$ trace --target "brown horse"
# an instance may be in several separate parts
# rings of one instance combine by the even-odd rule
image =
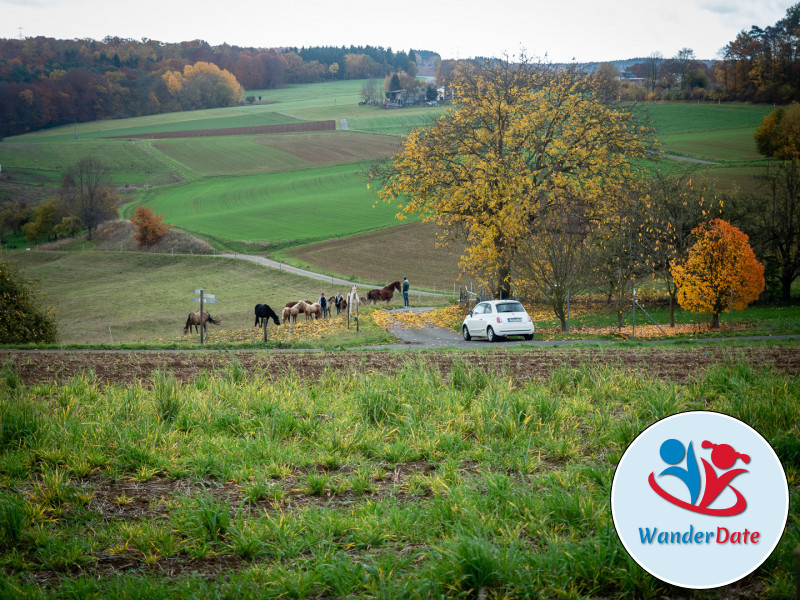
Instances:
[[[388,302],[393,298],[393,291],[395,290],[399,292],[401,291],[401,285],[399,281],[395,281],[382,288],[369,290],[367,297],[374,305],[380,300]]]
[[[298,303],[293,303],[293,307],[284,307],[282,313],[283,323],[285,324],[291,320],[292,323],[296,323],[299,309],[294,305]]]
[[[213,324],[219,324],[220,320],[216,320],[207,312],[203,310],[203,316],[201,321],[200,311],[193,312],[188,315],[183,333],[187,335],[193,326],[196,332],[199,332],[199,327],[202,325],[204,331],[207,331],[207,323],[209,322]]]

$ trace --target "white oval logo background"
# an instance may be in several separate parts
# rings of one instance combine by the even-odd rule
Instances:
[[[738,419],[715,412],[697,411],[670,416],[648,427],[627,448],[616,469],[611,492],[612,518],[622,544],[634,560],[649,573],[670,584],[693,589],[711,588],[730,584],[748,575],[766,560],[780,541],[788,516],[789,501],[788,484],[781,464],[773,449],[759,433]],[[712,488],[707,480],[719,476],[719,481],[724,481],[726,471],[733,477],[704,509],[699,508],[706,490]],[[689,486],[684,479],[664,472],[670,468],[700,474],[699,495],[694,479]],[[738,510],[739,495],[746,501],[746,507],[739,515],[719,516],[727,510]],[[690,463],[690,454],[696,457],[697,470]],[[718,514],[703,514],[694,510],[704,510]],[[719,454],[711,457],[716,447],[720,447]],[[683,446],[684,454],[679,457],[679,446]]]

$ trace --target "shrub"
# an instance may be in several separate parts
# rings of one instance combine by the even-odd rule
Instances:
[[[48,343],[55,342],[57,338],[57,321],[51,309],[43,307],[33,288],[33,283],[22,276],[14,265],[7,261],[0,260],[0,343],[8,344],[31,343]]]
[[[137,242],[142,245],[153,245],[166,235],[173,226],[162,222],[163,215],[155,215],[149,207],[143,206],[138,206],[135,210],[134,216],[130,219],[135,229],[134,237]]]

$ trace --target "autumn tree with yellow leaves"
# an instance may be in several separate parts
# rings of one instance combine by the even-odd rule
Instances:
[[[244,91],[234,75],[225,69],[221,69],[215,64],[201,61],[191,65],[185,65],[182,73],[175,71],[168,71],[162,75],[162,79],[170,95],[178,99],[183,110],[200,109],[235,105],[242,98]]]
[[[626,109],[601,102],[590,78],[574,69],[558,69],[530,62],[524,56],[520,61],[494,60],[479,64],[459,63],[454,78],[455,106],[429,126],[418,128],[405,138],[401,151],[370,173],[383,184],[378,196],[385,200],[399,202],[398,218],[413,214],[440,223],[446,235],[466,238],[467,248],[461,259],[461,268],[475,275],[495,294],[509,295],[512,288],[512,273],[517,262],[523,259],[522,242],[528,242],[539,216],[547,211],[576,210],[580,218],[592,223],[603,219],[614,200],[606,192],[635,177],[631,160],[645,155],[648,133]]]
[[[672,275],[678,288],[678,302],[683,308],[696,313],[712,313],[712,328],[719,328],[719,315],[730,307],[731,301],[734,309],[741,310],[754,301],[765,288],[764,267],[757,261],[746,234],[723,219],[713,219],[700,225],[691,232],[697,241],[691,246],[686,259],[672,266]]]

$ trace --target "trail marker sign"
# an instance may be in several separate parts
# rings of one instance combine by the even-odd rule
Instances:
[[[196,289],[194,294],[199,294],[200,298],[192,298],[191,301],[200,303],[200,323],[201,345],[204,345],[204,335],[205,323],[203,319],[204,305],[206,303],[216,303],[217,299],[215,294],[205,294],[204,289]]]

